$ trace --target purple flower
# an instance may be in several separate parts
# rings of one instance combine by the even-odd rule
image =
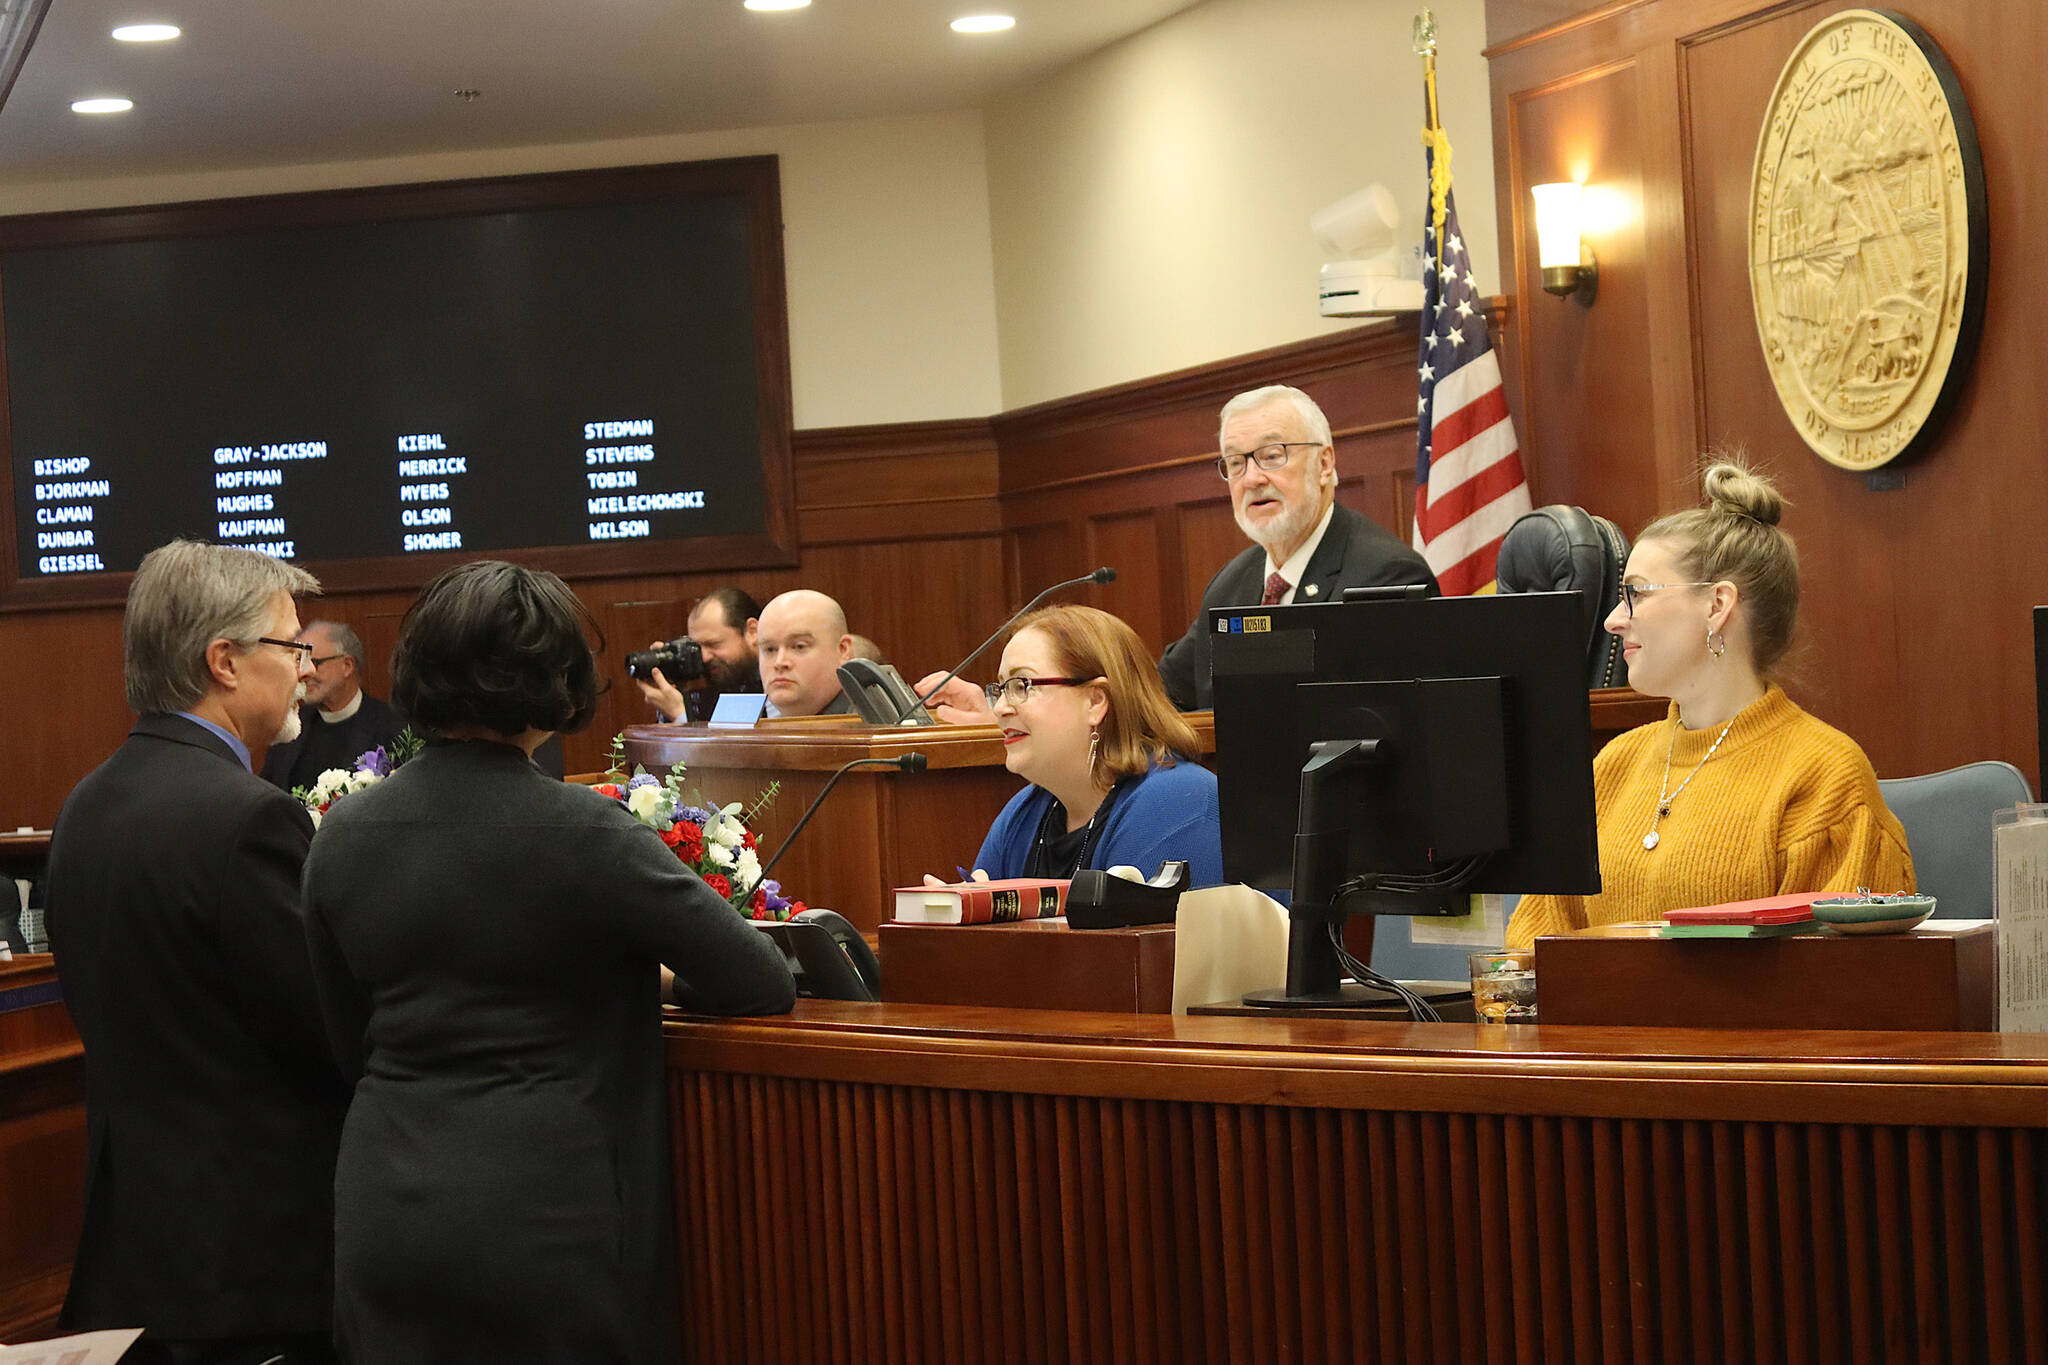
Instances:
[[[391,766],[388,754],[382,745],[360,754],[354,766],[354,771],[369,771],[380,777],[390,776]]]
[[[658,779],[643,773],[633,777],[627,784],[627,791],[658,785]]]
[[[703,808],[689,807],[683,807],[677,811],[678,818],[687,820],[702,830],[711,819],[712,812]]]

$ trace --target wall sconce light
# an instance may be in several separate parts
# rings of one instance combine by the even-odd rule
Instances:
[[[1574,181],[1533,185],[1538,243],[1538,260],[1544,290],[1564,298],[1577,295],[1583,307],[1592,303],[1597,287],[1597,262],[1591,249],[1582,239],[1582,186]]]

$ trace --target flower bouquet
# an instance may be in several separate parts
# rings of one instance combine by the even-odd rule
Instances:
[[[342,797],[375,785],[420,752],[424,743],[407,727],[387,745],[379,746],[359,755],[350,769],[331,768],[322,773],[311,788],[299,787],[293,789],[291,795],[305,806],[317,828],[328,809]]]
[[[630,779],[620,780],[615,766],[612,780],[593,789],[620,801],[635,818],[653,829],[681,862],[744,916],[762,920],[785,920],[807,909],[803,902],[783,896],[779,882],[763,879],[757,839],[749,825],[776,795],[780,784],[771,784],[748,809],[737,803],[719,806],[687,793],[682,783],[682,766],[677,764],[665,778],[657,778],[638,768]]]

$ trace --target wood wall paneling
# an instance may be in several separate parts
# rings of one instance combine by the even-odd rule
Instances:
[[[1204,593],[1211,577],[1249,544],[1237,525],[1229,501],[1212,501],[1184,504],[1177,508],[1181,540],[1188,571],[1180,581],[1183,629],[1199,613]]]
[[[1092,565],[1101,564],[1120,568],[1117,580],[1099,589],[1101,608],[1122,618],[1143,636],[1157,653],[1162,646],[1154,642],[1168,637],[1167,631],[1184,629],[1185,622],[1170,624],[1155,569],[1159,562],[1159,512],[1151,508],[1090,516],[1087,523],[1088,562]]]
[[[1521,392],[1526,395],[1521,430],[1533,487],[1542,502],[1581,505],[1632,530],[1653,518],[1660,504],[1653,438],[1652,336],[1644,286],[1639,72],[1634,62],[1622,62],[1515,93],[1508,104],[1509,191],[1517,289],[1524,305],[1514,311]],[[1587,182],[1588,218],[1603,205],[1613,221],[1585,234],[1599,261],[1599,289],[1593,306],[1542,292],[1529,187],[1558,179]]]
[[[1945,51],[1971,104],[1983,153],[1989,208],[1991,290],[1984,335],[1971,377],[1932,448],[1904,467],[1905,489],[1882,493],[1811,455],[1785,418],[1763,365],[1750,302],[1745,218],[1757,133],[1775,78],[1800,36],[1842,3],[1775,4],[1746,0],[1644,0],[1587,11],[1575,21],[1502,44],[1491,51],[1502,239],[1531,255],[1524,200],[1537,166],[1564,163],[1589,136],[1639,178],[1640,249],[1633,268],[1614,269],[1602,250],[1599,300],[1576,322],[1535,289],[1532,266],[1516,274],[1524,308],[1521,415],[1539,497],[1615,488],[1626,530],[1689,499],[1684,463],[1693,446],[1739,445],[1773,474],[1792,504],[1784,523],[1801,547],[1803,641],[1787,684],[1800,702],[1857,738],[1883,776],[1933,771],[1984,757],[2014,761],[2038,783],[2029,607],[2048,599],[2048,563],[2036,548],[2048,497],[2028,432],[2048,398],[2048,381],[2021,310],[2048,291],[2048,262],[2031,245],[2045,200],[2033,163],[2048,96],[2034,75],[2048,50],[2048,11],[1956,0],[1927,0],[1909,13]],[[1527,6],[1495,0],[1504,26]],[[1621,69],[1633,72],[1634,99],[1619,97]],[[1599,424],[1584,440],[1560,436]]]
[[[120,613],[117,609],[93,608],[43,613],[16,613],[0,616],[0,751],[0,828],[11,830],[21,825],[49,828],[71,787],[118,746],[133,720],[125,705]]]

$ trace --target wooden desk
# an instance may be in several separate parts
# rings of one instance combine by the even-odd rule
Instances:
[[[804,1002],[786,1019],[668,1023],[685,1345],[693,1361],[1565,1361],[2048,1360],[2048,1036],[1371,1024]]]
[[[835,770],[856,758],[894,758],[913,751],[925,753],[930,767],[921,775],[886,769],[855,769],[845,777],[772,875],[793,895],[810,904],[837,910],[862,931],[873,934],[891,911],[890,888],[916,884],[925,872],[951,877],[958,866],[970,866],[992,821],[1023,783],[1004,767],[1000,730],[993,726],[942,726],[886,729],[796,721],[733,731],[697,726],[637,726],[624,732],[627,761],[657,771],[681,761],[689,779],[707,795],[722,802],[747,801],[774,780],[783,784],[774,804],[757,824],[763,848],[774,851]],[[1205,754],[1213,750],[1213,725],[1207,712],[1192,716]]]
[[[51,956],[37,953],[0,964],[0,1342],[52,1333],[68,1284],[82,1219],[86,1145],[85,1078],[82,1051],[61,997]]]
[[[1760,1028],[1859,1028],[1914,1031],[1991,1030],[1997,1027],[1998,988],[1992,923],[1936,923],[1893,935],[1838,935],[1819,928],[1780,937],[1750,939],[1661,937],[1661,924],[1612,924],[1536,939],[1538,1013],[1546,1021],[1561,1024]]]
[[[882,997],[888,1001],[925,1004],[957,1004],[1134,1013],[1171,1013],[1173,998],[1176,932],[1171,924],[1079,931],[1056,919],[985,925],[883,924],[879,934]]]
[[[0,833],[0,875],[25,878],[39,878],[47,862],[51,830],[33,830],[28,832],[14,832]]]

